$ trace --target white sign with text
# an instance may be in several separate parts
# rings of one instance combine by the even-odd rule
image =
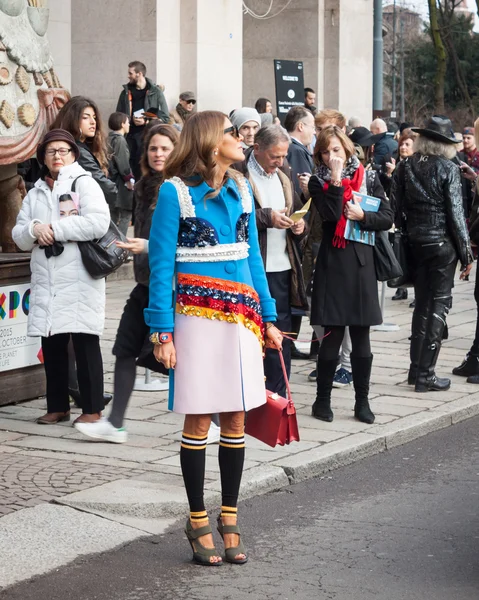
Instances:
[[[27,322],[30,298],[30,283],[0,287],[0,372],[41,364],[43,362],[41,350],[41,337],[27,337]]]

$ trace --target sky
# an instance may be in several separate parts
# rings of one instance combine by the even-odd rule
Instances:
[[[428,4],[427,0],[397,0],[397,4],[407,6],[421,13],[426,18],[428,11]],[[468,0],[469,8],[475,13],[477,10],[477,6],[475,0]]]

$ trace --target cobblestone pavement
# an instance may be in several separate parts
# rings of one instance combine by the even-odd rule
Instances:
[[[142,478],[147,481],[162,481],[161,477],[168,477],[172,484],[181,487],[178,442],[182,428],[182,417],[167,411],[167,392],[136,392],[132,396],[125,424],[130,436],[127,444],[115,445],[89,442],[66,423],[49,426],[37,426],[33,421],[45,412],[45,399],[40,398],[14,406],[0,406],[0,516],[19,509],[52,500],[71,493],[119,479]],[[319,455],[330,453],[407,428],[426,419],[433,413],[438,416],[451,414],[459,408],[469,408],[479,404],[479,387],[468,384],[459,377],[451,376],[453,383],[450,391],[442,393],[417,394],[405,383],[409,360],[408,354],[411,313],[409,301],[391,302],[394,290],[388,290],[385,320],[400,325],[400,330],[393,332],[374,331],[372,335],[374,358],[370,398],[377,422],[371,427],[353,419],[354,390],[350,387],[333,391],[333,406],[335,417],[333,423],[324,423],[311,418],[310,409],[315,393],[315,384],[308,381],[308,374],[314,367],[313,361],[294,361],[291,379],[293,395],[298,412],[301,441],[288,447],[272,449],[251,438],[248,438],[245,471],[270,465],[278,470]],[[438,365],[438,375],[446,375],[461,362],[474,337],[476,312],[473,296],[474,282],[457,282],[454,292],[454,305],[448,319],[449,337],[441,352]],[[134,285],[132,281],[108,282],[105,332],[102,338],[106,389],[112,391],[113,358],[111,349],[125,301]],[[218,483],[217,446],[207,446],[206,488],[216,490]],[[302,337],[307,340],[311,334],[305,318]]]
[[[0,453],[0,516],[21,509],[31,507],[44,502],[49,502],[64,495],[96,486],[110,481],[144,474],[142,470],[86,465],[82,463],[51,459],[33,458],[26,455]]]

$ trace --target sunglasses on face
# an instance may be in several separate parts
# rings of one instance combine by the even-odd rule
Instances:
[[[188,99],[187,104],[191,104],[195,105],[196,104],[196,100],[189,100]]]
[[[238,128],[236,126],[232,126],[225,129],[224,130],[224,134],[232,133],[230,134],[237,139],[238,139],[240,135],[239,132]]]

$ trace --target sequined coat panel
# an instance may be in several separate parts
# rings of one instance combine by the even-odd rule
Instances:
[[[257,293],[263,321],[276,321],[275,301],[270,295],[259,246],[256,222],[253,211],[245,217],[240,193],[235,180],[228,179],[217,197],[205,199],[213,190],[204,182],[197,186],[189,188],[196,216],[181,218],[178,191],[169,180],[161,186],[157,206],[154,213],[149,242],[150,278],[150,304],[145,313],[145,318],[152,331],[173,332],[175,324],[175,307],[172,303],[172,281],[188,276],[195,276],[220,280],[250,287]],[[192,239],[191,251],[203,247],[206,253],[225,250],[225,245],[234,245],[246,237],[249,247],[244,258],[225,255],[224,260],[193,262],[182,262],[177,260],[177,252],[189,253],[188,239]],[[245,181],[250,193],[249,184]]]
[[[463,265],[469,264],[472,260],[469,238],[464,215],[460,171],[458,166],[444,157],[416,154],[407,161],[401,161],[397,167],[393,182],[391,194],[397,207],[404,215],[405,230],[410,241],[419,244],[439,243],[447,240],[451,240]]]

